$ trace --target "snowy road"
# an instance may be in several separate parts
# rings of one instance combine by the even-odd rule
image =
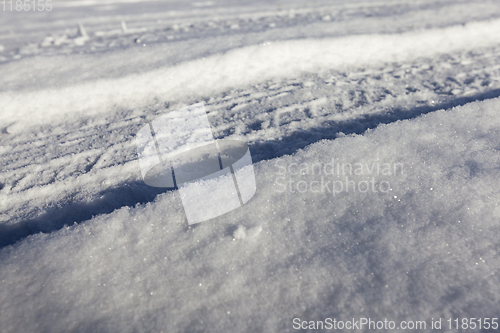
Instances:
[[[427,1],[307,2],[298,0],[285,3],[202,1],[107,2],[75,1],[56,2],[50,12],[0,12],[0,106],[0,319],[2,332],[129,332],[292,332],[294,318],[306,320],[369,318],[376,320],[425,320],[430,328],[431,318],[500,318],[498,239],[499,224],[500,70],[500,3],[493,1]],[[216,139],[237,139],[250,144],[258,191],[248,204],[219,218],[188,227],[178,191],[150,187],[142,183],[134,136],[143,125],[165,113],[203,101]],[[367,171],[338,175],[324,173],[329,162],[364,166]],[[401,172],[375,172],[373,166],[402,166]],[[376,182],[378,191],[361,191],[361,183]],[[352,187],[333,193],[347,175]]]

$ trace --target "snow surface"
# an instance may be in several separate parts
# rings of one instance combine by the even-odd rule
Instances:
[[[500,136],[499,98],[382,126],[361,136],[350,136],[331,141],[321,141],[294,155],[257,163],[255,167],[258,190],[254,198],[243,207],[215,220],[188,228],[177,191],[160,194],[149,204],[122,208],[50,234],[37,234],[13,247],[4,248],[1,254],[2,269],[0,273],[3,329],[29,331],[202,331],[288,331],[295,316],[318,320],[332,315],[339,318],[364,317],[404,320],[446,317],[495,317],[498,298],[499,273],[498,240],[500,210],[498,189]],[[346,163],[404,163],[404,172],[393,176],[375,175],[375,181],[390,181],[390,193],[347,192],[333,197],[331,193],[282,193],[276,182],[280,166],[295,163],[329,163],[332,157]],[[250,239],[243,228],[263,228]],[[308,182],[319,177],[310,173],[299,178]]]
[[[499,258],[500,94],[500,4],[495,1],[335,1],[291,1],[286,4],[238,1],[168,2],[112,1],[67,1],[55,6],[51,13],[0,13],[6,25],[0,27],[0,299],[1,332],[293,332],[293,318],[308,320],[371,318],[375,320],[428,320],[432,318],[496,318],[499,307]],[[188,226],[179,191],[150,187],[143,183],[134,136],[145,124],[182,107],[204,102],[215,139],[243,140],[250,145],[258,191],[244,206],[212,220]],[[360,172],[327,173],[330,165],[362,167]],[[351,186],[338,187],[348,176]]]
[[[17,93],[7,92],[0,95],[0,106],[3,110],[0,120],[4,122],[23,121],[24,126],[46,122],[54,122],[59,117],[84,113],[87,117],[94,113],[101,113],[112,108],[137,107],[153,100],[167,101],[178,100],[194,94],[203,97],[219,94],[230,88],[236,89],[271,79],[281,79],[311,73],[319,73],[340,68],[349,71],[349,67],[373,65],[378,63],[410,61],[420,57],[429,57],[470,47],[481,48],[496,45],[500,34],[500,19],[486,22],[472,23],[465,26],[455,26],[443,29],[422,31],[390,35],[362,35],[331,39],[315,40],[311,39],[276,42],[241,48],[224,53],[157,70],[111,80],[102,79],[81,85],[74,85],[64,88],[41,89],[33,92],[23,91]],[[92,62],[92,56],[77,59],[77,61]]]

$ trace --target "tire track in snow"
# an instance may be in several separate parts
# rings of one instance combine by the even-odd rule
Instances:
[[[379,124],[413,117],[442,108],[500,95],[500,46],[487,49],[455,52],[432,58],[420,58],[411,62],[402,62],[358,67],[350,70],[328,70],[292,78],[274,78],[241,88],[225,91],[204,100],[217,138],[229,137],[249,142],[252,148],[252,155],[256,161],[291,153],[309,144],[325,138],[332,139],[341,133],[360,133]],[[133,137],[143,123],[183,104],[158,102],[151,105],[130,110],[122,109],[110,114],[84,116],[78,121],[36,125],[28,135],[21,129],[5,132],[0,137],[0,160],[3,172],[0,181],[4,185],[0,191],[3,213],[0,217],[2,222],[10,225],[8,235],[17,235],[1,242],[5,245],[39,231],[49,232],[65,225],[83,221],[95,214],[108,213],[122,206],[151,201],[160,191],[153,191],[141,183],[137,165]],[[198,101],[198,97],[192,95],[184,100],[187,105]],[[85,214],[71,214],[75,211],[89,211]]]
[[[340,38],[313,40],[297,40],[249,46],[212,56],[180,64],[176,66],[116,79],[102,80],[69,87],[53,88],[30,92],[0,92],[0,106],[3,110],[0,120],[6,123],[22,119],[24,127],[40,123],[59,122],[62,116],[83,117],[95,116],[103,112],[109,113],[124,108],[134,109],[150,104],[152,100],[167,101],[181,101],[194,95],[204,98],[238,87],[242,88],[265,81],[280,78],[285,80],[302,75],[319,73],[332,70],[367,67],[394,62],[409,62],[422,57],[433,57],[452,52],[488,47],[499,44],[496,36],[500,35],[500,19],[487,22],[479,22],[439,29],[388,35],[359,35]]]
[[[289,39],[290,32],[301,28],[302,37],[306,38],[323,36],[326,30],[333,36],[355,33],[370,33],[373,29],[357,24],[361,20],[384,27],[382,32],[389,33],[408,31],[429,26],[442,27],[466,21],[470,21],[470,17],[483,20],[498,17],[498,3],[484,1],[473,4],[465,4],[460,1],[437,1],[421,0],[410,4],[406,1],[377,2],[355,1],[332,3],[325,2],[298,6],[292,2],[277,5],[265,3],[252,7],[237,5],[231,8],[195,8],[184,2],[171,2],[167,8],[176,11],[177,16],[153,3],[140,3],[139,10],[145,12],[139,17],[126,17],[131,28],[122,29],[123,16],[117,17],[106,12],[92,11],[92,17],[82,17],[82,8],[77,6],[73,13],[67,8],[68,14],[75,17],[68,26],[61,23],[55,26],[46,23],[45,19],[32,20],[31,12],[25,19],[24,27],[19,31],[6,31],[0,38],[0,43],[6,43],[5,50],[0,53],[0,63],[14,61],[27,57],[81,54],[93,54],[120,48],[141,47],[145,44],[150,45],[222,37],[236,36],[249,33],[266,35],[263,41]],[[83,42],[74,21],[83,21],[89,38]],[[5,14],[6,25],[11,26],[13,18]],[[415,19],[419,14],[429,17],[426,21]],[[391,22],[398,21],[398,25],[382,24],[386,20]],[[442,12],[455,13],[443,18]],[[28,35],[30,39],[22,38],[21,31]],[[17,16],[14,20],[24,21]],[[54,4],[58,7],[64,3]]]

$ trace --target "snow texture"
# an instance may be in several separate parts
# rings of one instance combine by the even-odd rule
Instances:
[[[429,329],[431,318],[497,318],[499,305],[500,159],[500,4],[495,1],[290,1],[286,3],[235,1],[77,1],[56,2],[51,13],[0,11],[0,109],[0,332],[294,332],[293,319],[310,320],[369,318],[376,320],[426,320]],[[169,129],[184,139],[167,147],[183,148],[186,122],[175,111],[199,103],[204,104],[212,134],[216,142],[244,141],[248,144],[256,181],[247,177],[248,167],[234,166],[234,175],[207,180],[221,187],[235,179],[245,185],[237,201],[218,205],[213,191],[195,192],[212,210],[243,202],[242,206],[206,222],[190,225],[180,190],[145,185],[137,151],[136,134],[143,133],[145,142],[151,139],[149,124],[165,115],[182,124]],[[204,204],[197,198],[197,217],[204,216]],[[154,154],[153,146],[142,145],[146,154]],[[220,164],[233,162],[221,153]]]
[[[334,316],[339,318],[366,317],[404,320],[446,317],[494,317],[499,285],[498,239],[500,210],[497,183],[500,140],[499,100],[495,99],[382,126],[361,136],[349,136],[332,141],[321,141],[294,155],[257,163],[255,167],[258,190],[254,198],[244,206],[213,221],[188,228],[177,192],[160,193],[150,204],[126,207],[50,234],[37,234],[13,247],[6,247],[1,254],[2,269],[0,273],[3,329],[30,331],[134,331],[290,331],[292,318],[306,316],[313,320]],[[332,157],[345,163],[404,163],[404,171],[393,175],[374,174],[375,181],[390,181],[390,193],[345,192],[340,194],[282,191],[276,180],[281,174],[277,165],[330,163]],[[320,179],[318,174],[307,173],[299,179],[308,182]],[[245,228],[263,228],[251,240]],[[353,176],[355,182],[367,176]]]

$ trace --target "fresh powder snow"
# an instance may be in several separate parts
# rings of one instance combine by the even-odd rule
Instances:
[[[424,0],[414,1],[219,1],[60,0],[29,10],[0,3],[0,240],[0,332],[264,332],[333,331],[333,319],[340,331],[434,332],[497,331],[500,314],[500,116],[500,3],[495,1]],[[210,179],[210,186],[219,190],[229,181],[237,191],[238,207],[204,222],[190,224],[181,189],[174,186],[154,187],[144,182],[137,133],[145,133],[153,155],[168,143],[172,149],[184,144],[171,138],[206,137],[220,149],[213,159],[225,168],[224,142],[239,142],[249,150],[254,175],[239,178],[234,163],[225,177]],[[194,105],[205,107],[199,125],[178,111]],[[195,200],[197,216],[216,210],[213,200]],[[174,119],[161,130],[150,132],[159,119]],[[208,187],[207,197],[218,195]],[[358,325],[369,318],[374,324]]]

